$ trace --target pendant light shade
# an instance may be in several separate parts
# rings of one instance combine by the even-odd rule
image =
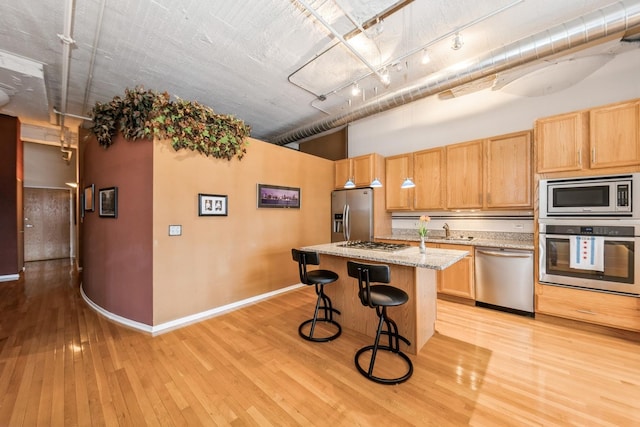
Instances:
[[[344,188],[354,188],[356,187],[354,183],[351,178],[349,178],[344,185]]]
[[[404,182],[402,183],[401,188],[403,189],[416,187],[413,181],[409,178],[406,178]]]
[[[381,182],[378,178],[373,178],[375,179],[371,182],[370,187],[375,188],[380,188],[382,187],[382,183]]]

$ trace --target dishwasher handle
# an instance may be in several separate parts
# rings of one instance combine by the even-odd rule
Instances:
[[[528,258],[532,256],[534,254],[530,253],[525,254],[513,252],[505,252],[499,251],[501,252],[483,250],[477,249],[476,251],[481,254],[498,257],[511,258]]]

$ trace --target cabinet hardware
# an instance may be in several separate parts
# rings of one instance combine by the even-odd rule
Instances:
[[[599,314],[590,310],[577,309],[576,311],[583,314],[595,315]]]
[[[582,167],[582,158],[581,158],[582,156],[581,151],[583,150],[579,149],[577,153],[578,159],[577,158],[578,162],[578,166],[581,167]]]
[[[592,164],[596,164],[596,151],[594,147],[591,151],[592,151],[591,162]]]

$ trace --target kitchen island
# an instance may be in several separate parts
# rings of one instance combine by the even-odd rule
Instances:
[[[357,279],[347,276],[347,260],[353,260],[359,262],[385,264],[390,265],[391,285],[404,290],[409,296],[409,302],[401,306],[388,308],[389,317],[397,323],[400,333],[412,343],[408,346],[401,342],[402,350],[416,355],[435,331],[437,288],[436,271],[445,269],[465,257],[469,253],[465,251],[427,248],[426,253],[421,255],[418,247],[410,247],[391,252],[338,246],[345,242],[332,243],[303,247],[303,250],[317,251],[320,255],[320,268],[331,270],[340,275],[337,282],[325,287],[325,292],[331,299],[334,307],[342,312],[336,319],[343,327],[375,337],[377,329],[378,321],[375,311],[362,305],[357,294],[358,290]]]

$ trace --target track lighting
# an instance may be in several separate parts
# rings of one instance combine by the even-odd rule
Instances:
[[[427,49],[423,49],[421,58],[421,62],[422,64],[426,64],[430,62],[431,59]]]
[[[404,189],[416,187],[413,181],[411,179],[407,177],[403,183],[402,182],[401,188]]]
[[[359,96],[361,93],[361,89],[358,84],[359,83],[353,83],[352,87],[351,88],[351,95],[355,97],[355,96]]]
[[[382,187],[382,183],[381,182],[378,178],[373,178],[375,179],[371,182],[370,187],[375,188],[380,188]]]
[[[381,76],[381,82],[385,85],[389,85],[391,81],[388,69],[386,67],[382,69],[380,74]]]
[[[452,40],[452,44],[451,48],[454,50],[458,50],[463,47],[464,42],[462,37],[460,33],[456,33],[453,39]]]

